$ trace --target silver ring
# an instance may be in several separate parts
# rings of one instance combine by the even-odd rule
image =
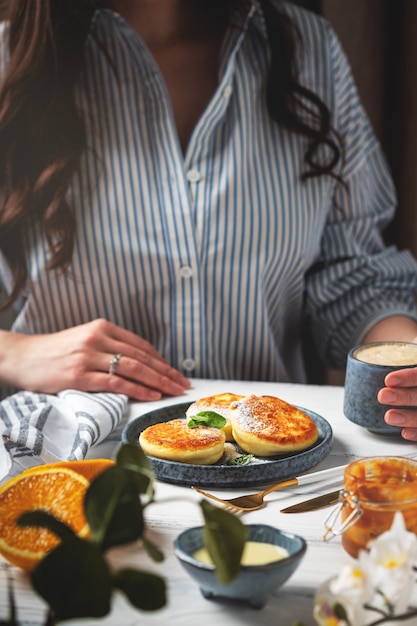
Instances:
[[[121,357],[121,353],[117,353],[113,355],[110,361],[109,368],[109,375],[113,375],[116,373],[117,367]]]

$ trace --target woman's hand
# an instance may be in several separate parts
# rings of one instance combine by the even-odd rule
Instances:
[[[378,392],[378,401],[384,404],[394,406],[385,413],[385,420],[388,424],[402,427],[402,435],[404,439],[417,441],[417,367],[392,372],[385,377],[385,387]],[[363,343],[383,341],[403,341],[417,343],[417,324],[413,319],[401,316],[394,316],[385,319],[375,325],[363,339]],[[396,407],[410,406],[410,409],[396,409]]]
[[[405,369],[399,370],[390,373],[386,376],[385,381],[386,386],[378,392],[378,401],[384,404],[392,405],[394,406],[385,413],[385,420],[388,424],[402,427],[401,435],[407,440],[417,441],[417,367]],[[409,406],[411,409],[397,408],[394,407],[400,407]]]
[[[135,400],[148,401],[158,399],[164,394],[174,396],[181,395],[190,385],[189,380],[169,365],[155,349],[146,341],[133,333],[103,319],[97,320],[52,334],[34,335],[24,335],[2,331],[0,337],[0,380],[3,385],[8,385],[28,390],[54,394],[64,389],[74,389],[91,392],[111,392],[125,394]],[[120,354],[120,359],[114,359],[114,374],[110,373],[110,365],[114,356]]]

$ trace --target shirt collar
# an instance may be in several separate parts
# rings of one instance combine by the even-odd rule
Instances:
[[[246,28],[248,28],[250,23],[261,35],[265,39],[267,39],[267,31],[265,18],[263,10],[261,4],[260,0],[252,0],[251,4],[249,8],[245,23]]]

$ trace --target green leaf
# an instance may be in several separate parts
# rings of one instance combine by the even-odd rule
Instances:
[[[227,424],[227,420],[219,414],[213,411],[203,411],[190,418],[187,424],[187,426],[191,428],[195,428],[200,425],[204,425],[210,427],[221,429]]]
[[[125,594],[134,607],[147,611],[153,611],[162,608],[166,603],[166,588],[164,580],[160,577],[146,572],[126,568],[117,572],[113,577],[113,585]]]
[[[121,444],[117,454],[116,461],[118,467],[130,472],[136,483],[138,493],[146,495],[149,501],[153,498],[154,488],[155,477],[150,460],[144,453],[140,447],[131,443]]]
[[[252,454],[247,454],[245,455],[241,455],[235,458],[231,459],[229,459],[226,463],[226,465],[237,466],[245,465],[249,463],[252,460],[253,456]]]
[[[103,545],[103,549],[132,542],[142,537],[144,527],[143,508],[137,490],[137,483],[130,472],[115,466],[110,468],[98,476],[91,484],[86,493],[84,504],[86,517],[90,527],[92,541]]]
[[[117,452],[116,461],[119,466],[136,471],[145,470],[153,474],[151,463],[140,447],[140,446],[130,443],[123,443]]]
[[[110,571],[98,546],[75,536],[70,540],[62,543],[45,557],[30,574],[33,586],[36,591],[50,606],[54,617],[57,621],[85,617],[103,617],[109,613],[112,588]]]
[[[18,526],[29,527],[39,527],[47,529],[51,531],[63,541],[71,539],[76,536],[71,527],[56,518],[51,514],[44,510],[36,509],[35,510],[26,512],[21,515],[16,522]]]
[[[204,499],[200,504],[203,512],[205,523],[203,533],[203,541],[205,546],[209,553],[215,567],[217,576],[222,583],[227,584],[233,581],[240,571],[240,563],[244,546],[248,536],[248,531],[244,524],[233,514],[217,507]]]
[[[148,555],[156,562],[161,562],[165,559],[164,555],[155,544],[144,537],[142,537],[142,539],[143,545]]]

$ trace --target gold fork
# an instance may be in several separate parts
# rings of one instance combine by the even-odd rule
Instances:
[[[229,499],[222,499],[212,494],[202,490],[194,486],[191,488],[204,496],[214,500],[228,507],[235,508],[241,511],[252,511],[262,508],[265,504],[264,500],[265,496],[272,492],[289,487],[308,484],[328,479],[335,478],[342,479],[346,465],[334,467],[326,470],[323,470],[284,480],[272,485],[257,493],[244,495]]]

